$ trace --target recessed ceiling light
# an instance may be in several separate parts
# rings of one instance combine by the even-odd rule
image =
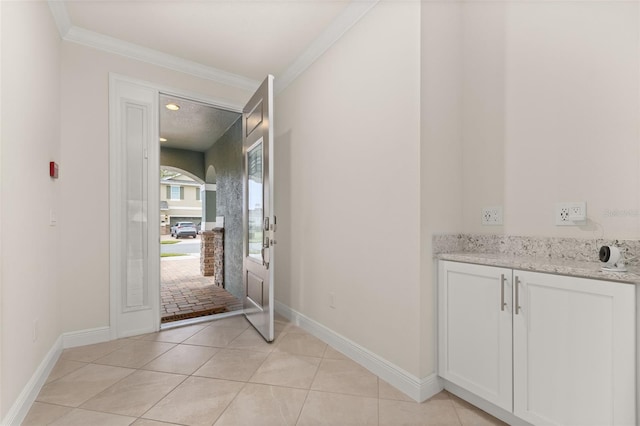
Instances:
[[[166,108],[172,111],[176,111],[180,109],[180,108],[181,107],[174,103],[170,103],[165,105]]]
[[[159,138],[159,141],[162,142],[167,142],[167,139],[165,138],[161,138],[163,137]]]

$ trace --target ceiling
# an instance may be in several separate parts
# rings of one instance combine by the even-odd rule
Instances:
[[[220,109],[196,102],[161,94],[160,99],[160,138],[166,138],[167,142],[161,141],[161,148],[172,148],[203,152],[210,148],[239,117],[239,113]],[[177,111],[168,110],[165,105],[172,103],[177,105],[181,108]]]
[[[62,39],[119,54],[233,86],[252,92],[268,74],[274,74],[276,93],[288,85],[320,56],[380,0],[92,0],[48,0]],[[160,146],[205,152],[235,121],[239,114],[180,99],[181,109],[175,113],[161,107],[160,136],[169,139]],[[167,99],[161,101],[162,107],[172,99]]]
[[[64,2],[72,25],[201,64],[259,81],[263,81],[267,74],[279,75],[296,59],[349,4],[348,0],[209,0],[192,1],[164,0],[102,1],[68,0]]]

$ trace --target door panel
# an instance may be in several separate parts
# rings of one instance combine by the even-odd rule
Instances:
[[[512,408],[512,360],[511,281],[511,270],[500,268],[451,262],[439,262],[439,374],[447,380],[468,390],[510,412]]]
[[[247,281],[246,297],[255,304],[256,307],[261,308],[264,306],[264,296],[263,292],[264,282],[261,278],[250,272],[247,272],[247,276],[246,283]]]
[[[245,286],[244,315],[269,343],[274,340],[274,290],[273,286],[274,266],[274,248],[275,218],[273,207],[273,76],[269,75],[243,109],[243,169],[244,173],[243,184],[243,210],[244,236],[243,277]]]
[[[514,415],[534,424],[565,425],[635,425],[635,337],[634,333],[635,311],[635,289],[633,285],[521,271],[514,271],[518,310],[514,312]]]

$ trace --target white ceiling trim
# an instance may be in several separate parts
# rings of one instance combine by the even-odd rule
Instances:
[[[275,79],[274,86],[275,93],[280,93],[286,88],[300,75],[309,67],[336,42],[377,4],[380,0],[352,0],[347,6],[331,23],[305,50],[282,74]]]
[[[127,57],[213,81],[254,92],[259,87],[260,82],[243,76],[231,73],[145,47],[81,28],[73,25],[69,16],[63,0],[47,0],[62,39],[79,44]],[[331,23],[282,74],[275,79],[275,92],[279,93],[287,87],[377,4],[380,0],[352,0],[343,11]]]
[[[148,48],[81,28],[72,26],[67,33],[65,40],[145,62],[213,81],[254,92],[259,86],[260,82],[235,74],[224,71]]]
[[[64,39],[72,25],[65,5],[63,1],[49,0],[48,3],[56,24],[58,28],[61,38]]]

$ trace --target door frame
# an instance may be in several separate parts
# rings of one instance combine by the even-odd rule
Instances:
[[[125,166],[120,162],[111,160],[109,164],[109,225],[110,246],[109,271],[109,291],[110,299],[109,318],[110,340],[126,336],[126,332],[118,336],[118,313],[122,311],[122,301],[118,298],[120,282],[118,272],[120,268],[119,262],[123,255],[125,247],[118,243],[120,239],[118,233],[121,229],[120,213],[116,207],[115,200],[122,200],[123,195],[118,183]],[[118,102],[116,88],[119,83],[124,83],[138,86],[145,89],[154,91],[156,98],[162,93],[168,95],[204,103],[215,107],[242,114],[244,105],[234,103],[213,97],[139,79],[116,73],[110,72],[109,79],[109,152],[113,151],[119,144],[118,133],[122,126],[121,117],[116,114],[112,114]],[[150,332],[159,331],[161,322],[160,313],[160,291],[155,301],[151,301],[151,307],[158,315],[154,315],[153,324],[147,324]],[[148,237],[149,243],[157,242],[159,247],[160,236],[159,219],[159,213],[157,219],[149,222]],[[149,275],[160,277],[160,256],[150,256],[147,260],[146,270],[153,273]],[[152,129],[149,136],[158,143],[160,104],[156,102],[151,113],[155,117],[158,124],[158,129]],[[148,211],[150,215],[155,215],[160,206],[148,204],[159,197],[151,197],[147,202]],[[152,194],[158,191],[159,182],[149,180],[147,184],[148,193]],[[160,163],[148,164],[150,173],[159,176]],[[159,291],[161,282],[158,278],[157,286]],[[157,221],[159,226],[153,226]],[[251,93],[246,94],[250,97]]]

